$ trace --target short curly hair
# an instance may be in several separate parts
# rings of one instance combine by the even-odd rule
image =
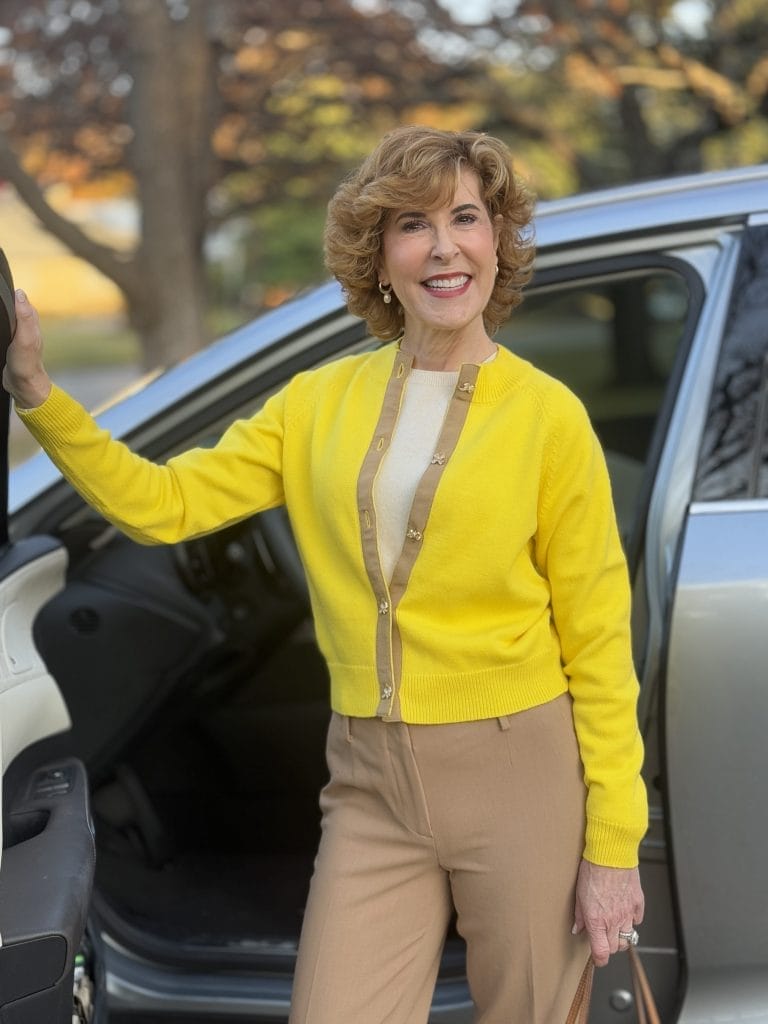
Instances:
[[[531,222],[535,197],[513,170],[511,152],[502,141],[479,131],[449,132],[421,126],[404,126],[388,132],[367,159],[342,182],[329,203],[324,239],[326,266],[342,285],[350,312],[366,320],[372,334],[388,341],[403,334],[402,308],[393,293],[393,302],[385,304],[378,289],[378,273],[382,248],[382,236],[388,214],[393,209],[409,208],[430,209],[453,198],[462,169],[469,168],[479,175],[481,194],[492,220],[501,216],[498,249],[498,275],[483,317],[486,329],[493,334],[522,300],[522,289],[531,277],[535,249]]]

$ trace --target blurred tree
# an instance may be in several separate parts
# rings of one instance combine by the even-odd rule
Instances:
[[[342,169],[365,153],[381,133],[427,103],[440,101],[443,118],[466,124],[473,115],[454,70],[430,56],[415,37],[409,20],[391,11],[365,13],[344,0],[234,0],[214,4],[199,0],[4,0],[0,14],[0,177],[9,180],[46,228],[117,284],[124,294],[130,322],[140,337],[146,366],[167,365],[206,342],[204,242],[217,227],[254,209],[274,208],[269,230],[279,231],[280,210],[294,218],[325,203]],[[50,202],[49,186],[63,181],[79,189],[88,183],[133,194],[141,216],[136,250],[122,253],[90,236]]]
[[[445,8],[460,9],[452,0],[392,0],[395,8],[402,6],[436,45],[445,38],[457,53],[484,57],[489,63],[485,101],[491,115],[484,127],[508,138],[529,167],[540,194],[555,194],[614,183],[768,160],[768,23],[765,0],[490,0],[474,7],[474,20],[468,23],[452,18]]]
[[[323,207],[337,179],[392,125],[408,121],[451,128],[482,127],[508,140],[540,195],[551,196],[611,183],[768,159],[768,27],[763,0],[491,0],[470,6],[451,0],[230,0],[3,0],[0,12],[0,178],[8,179],[47,229],[121,287],[148,366],[167,364],[205,343],[206,273],[204,247],[228,222],[243,225],[242,257],[236,267],[222,262],[219,274],[249,284],[239,292],[246,301],[271,301],[284,290],[287,272],[300,284],[320,274],[319,233]],[[140,215],[136,249],[122,253],[82,230],[52,198],[50,186],[62,182],[79,191],[90,187],[134,197]]]

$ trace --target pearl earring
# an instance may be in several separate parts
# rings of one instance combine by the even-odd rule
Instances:
[[[382,297],[384,303],[388,305],[392,302],[392,288],[391,283],[386,283],[379,281],[378,284],[378,289]]]

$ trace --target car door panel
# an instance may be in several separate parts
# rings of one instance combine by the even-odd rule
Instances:
[[[715,372],[708,387],[699,379],[696,402],[702,425],[688,436],[688,449],[697,452],[697,462],[687,462],[684,494],[688,501],[684,531],[677,547],[663,695],[664,771],[680,933],[687,969],[681,1024],[704,1020],[768,1020],[768,991],[764,979],[768,942],[764,927],[768,906],[764,882],[766,741],[768,726],[768,504],[765,485],[768,346],[765,325],[768,310],[768,227],[754,224],[742,233],[732,287],[720,294],[721,325]]]
[[[93,877],[95,855],[85,771],[81,762],[67,759],[42,766],[32,775],[28,785],[7,810],[6,846],[0,880],[0,921],[3,943],[0,952],[0,1021],[21,1024],[70,1022],[72,1018],[72,982],[76,956],[82,938]]]
[[[37,610],[62,586],[67,559],[64,549],[52,538],[34,537],[7,548],[0,557],[0,747],[5,792],[2,809],[3,851],[0,866],[0,1020],[5,1024],[70,1024],[72,1017],[72,981],[75,956],[83,934],[94,870],[94,843],[90,819],[85,769],[79,761],[69,760],[36,767],[11,786],[5,784],[9,767],[19,754],[33,755],[35,743],[69,727],[70,721],[61,693],[37,652],[31,634]]]
[[[768,889],[753,883],[765,877],[765,780],[768,775],[768,628],[768,502],[695,505],[687,523],[680,559],[670,637],[665,699],[666,769],[672,843],[682,939],[688,968],[687,995],[680,1023],[698,1021],[707,980],[714,970],[720,972],[720,995],[727,984],[741,1015],[745,1007],[737,996],[763,976],[768,957]],[[730,1015],[727,999],[718,998],[717,1021],[747,1019]],[[763,1012],[768,1003],[763,990]]]
[[[32,636],[32,627],[36,614],[46,601],[62,587],[66,565],[66,552],[56,541],[42,536],[24,541],[8,549],[0,559],[0,755],[3,773],[19,752],[38,740],[70,727],[70,718],[58,687],[48,672],[36,649]]]

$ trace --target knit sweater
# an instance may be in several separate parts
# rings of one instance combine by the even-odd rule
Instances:
[[[636,719],[637,682],[632,663],[629,626],[630,591],[603,454],[581,403],[566,387],[503,348],[490,364],[463,364],[432,460],[416,491],[403,550],[388,581],[378,555],[374,482],[395,425],[412,358],[390,344],[373,352],[346,357],[295,377],[250,418],[233,423],[213,448],[190,450],[159,466],[140,457],[102,430],[75,401],[55,386],[43,405],[19,414],[65,476],[100,513],[140,543],[171,543],[202,535],[285,502],[307,574],[318,642],[330,670],[332,707],[341,714],[429,724],[472,720],[517,713],[569,692],[587,788],[586,858],[598,864],[633,867],[647,822],[646,793],[640,775],[643,752]]]

